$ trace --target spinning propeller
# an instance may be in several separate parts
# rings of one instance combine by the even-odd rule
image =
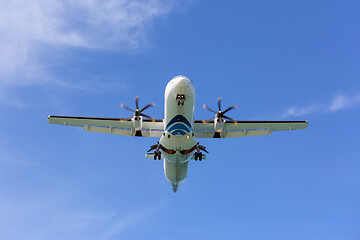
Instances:
[[[134,110],[126,106],[122,103],[121,102],[121,107],[124,109],[128,110],[134,113],[134,116],[137,117],[142,116],[150,119],[154,119],[152,117],[147,115],[143,113],[143,111],[150,107],[155,106],[154,102],[147,105],[141,109],[139,109],[139,96],[136,96],[135,99],[136,110]]]
[[[237,108],[237,106],[235,105],[232,106],[223,111],[221,109],[221,102],[222,98],[219,97],[217,100],[218,110],[219,108],[218,112],[210,108],[205,104],[204,103],[203,108],[216,114],[215,117],[205,122],[208,122],[215,118],[222,119],[227,119],[233,121],[236,126],[237,122],[237,121],[225,115],[227,112],[233,109]]]

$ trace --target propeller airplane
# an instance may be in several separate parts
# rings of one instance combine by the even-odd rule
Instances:
[[[48,123],[55,124],[82,127],[86,131],[140,137],[156,137],[161,139],[156,144],[152,145],[145,155],[146,158],[157,159],[159,160],[164,159],[164,173],[174,192],[176,192],[181,183],[186,179],[188,171],[189,160],[201,161],[205,159],[208,152],[205,146],[200,145],[197,141],[198,138],[227,138],[253,136],[266,135],[270,135],[274,131],[306,129],[308,125],[308,121],[251,121],[235,120],[225,114],[238,107],[234,105],[222,111],[221,106],[221,97],[217,101],[218,112],[204,104],[203,108],[215,114],[214,117],[208,120],[194,120],[195,98],[195,89],[193,83],[187,77],[179,75],[173,78],[167,85],[165,91],[165,106],[164,119],[154,119],[150,116],[143,113],[146,109],[156,105],[151,103],[140,109],[139,106],[139,97],[135,96],[135,102],[136,110],[129,108],[122,103],[121,107],[134,113],[130,118],[107,118],[85,117],[61,116],[48,116]]]

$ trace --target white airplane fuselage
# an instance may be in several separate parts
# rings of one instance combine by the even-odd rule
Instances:
[[[167,85],[165,91],[164,133],[160,139],[160,144],[165,148],[160,150],[164,157],[164,172],[167,179],[175,192],[177,189],[187,176],[189,161],[195,151],[196,140],[192,130],[194,119],[195,97],[195,89],[191,81],[187,78],[183,76],[177,76],[170,81]]]
[[[139,108],[139,97],[135,96],[135,101],[136,111],[122,104],[121,107],[132,112],[133,118],[116,118],[61,116],[48,116],[48,123],[68,126],[83,127],[84,131],[113,134],[136,137],[156,137],[161,139],[155,144],[151,145],[144,157],[159,160],[164,159],[164,173],[174,192],[176,192],[178,188],[186,178],[188,174],[189,160],[192,159],[201,161],[205,159],[208,152],[205,146],[199,144],[195,138],[229,138],[253,136],[270,135],[274,131],[279,131],[303,129],[307,129],[308,125],[308,121],[251,121],[235,120],[225,115],[229,111],[237,107],[234,105],[221,111],[221,98],[218,98],[217,103],[218,111],[213,110],[204,104],[204,108],[215,114],[212,120],[194,120],[195,100],[195,89],[193,84],[187,77],[181,76],[177,76],[170,80],[166,86],[164,103],[165,107],[163,119],[154,119],[148,115],[144,114],[143,111],[156,104],[153,103],[148,104],[142,108]]]

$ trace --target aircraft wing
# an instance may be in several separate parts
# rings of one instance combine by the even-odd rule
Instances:
[[[297,130],[298,129],[306,129],[308,125],[308,121],[235,121],[224,121],[223,129],[220,133],[214,130],[214,121],[207,122],[202,120],[195,120],[194,122],[193,131],[196,138],[223,138],[242,137],[251,136],[268,135],[272,134],[272,131]]]
[[[97,132],[104,133],[131,136],[154,137],[160,137],[164,130],[164,125],[162,119],[144,119],[142,123],[142,130],[135,130],[132,123],[131,119],[121,118],[106,118],[84,117],[62,116],[48,116],[48,123],[53,124],[65,125],[70,126],[83,127],[84,132],[85,131]]]

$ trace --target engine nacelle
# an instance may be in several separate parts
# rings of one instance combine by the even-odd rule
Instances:
[[[219,132],[223,131],[224,121],[224,119],[223,118],[219,118],[215,117],[214,122],[214,130],[218,132]]]
[[[142,129],[142,127],[143,117],[141,116],[135,116],[131,118],[131,120],[133,124],[133,128],[137,131]]]

